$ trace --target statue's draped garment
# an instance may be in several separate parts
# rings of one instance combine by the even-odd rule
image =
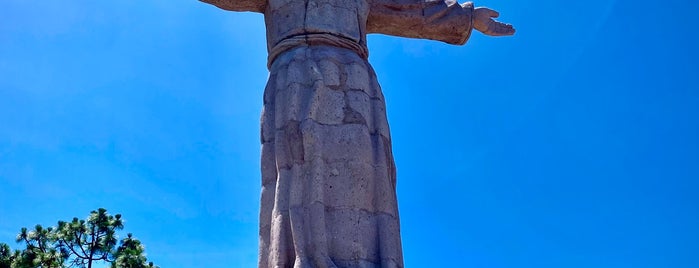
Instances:
[[[450,0],[201,0],[226,10],[264,13],[267,32],[269,79],[264,95],[264,106],[261,120],[262,160],[262,186],[259,237],[259,267],[403,267],[396,193],[396,176],[384,98],[374,72],[367,60],[366,33],[378,33],[406,37],[438,40],[452,44],[464,44],[472,32],[472,3],[460,4]]]

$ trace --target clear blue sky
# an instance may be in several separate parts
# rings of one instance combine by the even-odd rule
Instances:
[[[370,57],[386,95],[398,173],[398,189],[405,263],[409,267],[634,267],[699,267],[699,76],[696,3],[689,1],[489,1],[476,2],[500,10],[503,20],[517,25],[515,38],[487,38],[476,32],[466,47],[452,46],[436,42],[375,35],[369,37]],[[60,219],[81,218],[100,206],[124,215],[127,229],[143,241],[150,259],[163,267],[254,267],[256,262],[259,185],[259,119],[267,74],[263,18],[260,14],[226,12],[193,0],[111,1],[41,1],[0,0],[0,240],[17,248],[13,238],[22,226],[53,225]]]

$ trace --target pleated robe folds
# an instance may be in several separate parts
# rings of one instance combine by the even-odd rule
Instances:
[[[399,223],[395,189],[396,178],[383,96],[373,71],[366,61],[347,49],[325,46],[297,47],[282,55],[273,63],[265,97],[262,119],[262,199],[260,230],[260,267],[364,267],[401,267],[402,263]]]
[[[471,33],[472,4],[468,3],[461,5],[453,1],[385,0],[202,0],[226,10],[259,12],[265,15],[268,41],[270,77],[265,91],[262,119],[262,191],[260,216],[259,267],[403,267],[396,189],[396,176],[384,98],[374,72],[366,58],[366,33],[377,33],[438,40],[453,44],[464,44]],[[324,35],[343,42],[355,42],[359,49],[312,43],[301,44],[280,50],[278,45],[291,38],[302,39],[304,35]]]

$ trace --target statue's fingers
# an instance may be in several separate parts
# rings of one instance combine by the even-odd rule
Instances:
[[[499,12],[491,9],[488,9],[488,15],[493,18],[496,18],[500,16]]]
[[[495,36],[503,36],[512,35],[516,32],[513,26],[509,24],[498,22],[493,21],[490,26],[491,34]]]
[[[498,32],[502,34],[506,34],[512,32],[513,32],[514,29],[513,29],[512,25],[506,24],[499,24],[498,31]]]
[[[512,35],[517,31],[514,28],[511,24],[505,24],[505,27],[502,28],[504,36],[505,35]]]

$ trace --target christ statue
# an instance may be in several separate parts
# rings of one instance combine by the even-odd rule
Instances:
[[[368,62],[366,34],[377,33],[412,38],[432,39],[461,46],[468,40],[473,28],[491,37],[512,35],[515,31],[511,25],[495,21],[498,12],[484,7],[475,8],[471,2],[460,4],[453,0],[200,0],[225,10],[258,12],[264,14],[268,54],[269,79],[264,92],[261,122],[261,166],[262,172],[258,267],[326,268],[331,267],[403,267],[403,262],[398,209],[396,195],[396,176],[384,98],[374,71]]]

